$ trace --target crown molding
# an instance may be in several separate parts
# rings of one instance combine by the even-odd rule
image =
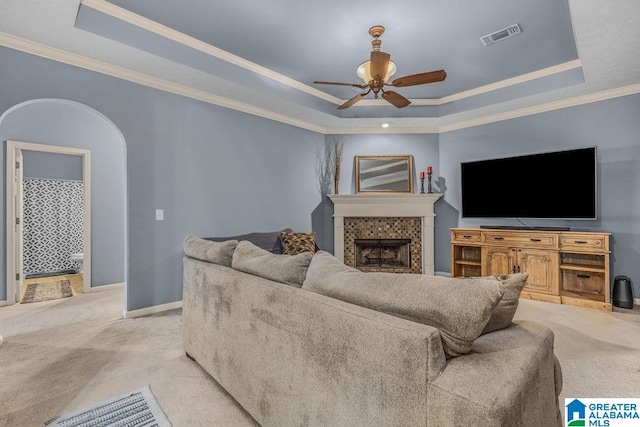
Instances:
[[[582,67],[582,61],[578,59],[560,64],[504,80],[448,96],[439,99],[440,105],[479,95],[497,90],[524,83],[530,81],[560,73],[573,69]]]
[[[438,131],[442,133],[508,120],[552,111],[606,100],[640,93],[640,84],[636,84],[627,86],[601,91],[534,106],[474,119],[440,126]]]
[[[349,108],[374,107],[389,106],[389,103],[383,99],[379,98],[375,99],[364,99],[360,101],[356,104]],[[411,103],[410,106],[404,108],[409,108],[412,106],[438,106],[443,103],[439,101],[443,98],[422,98],[418,99],[410,99]],[[343,103],[347,101],[344,99]]]
[[[511,111],[443,125],[421,126],[409,126],[394,128],[382,128],[377,125],[368,127],[325,127],[236,101],[206,92],[174,83],[122,67],[113,65],[107,63],[1,32],[0,33],[0,45],[12,49],[114,77],[156,89],[276,121],[321,134],[396,134],[411,133],[438,134],[551,111],[640,93],[640,83],[579,96]]]
[[[0,45],[9,48],[70,65],[82,68],[167,92],[179,95],[272,120],[287,124],[319,133],[324,133],[325,128],[320,126],[237,101],[203,91],[191,88],[122,67],[72,53],[39,43],[24,39],[5,33],[0,32]]]
[[[104,0],[81,0],[80,4],[168,39],[243,68],[293,88],[337,105],[341,105],[346,101],[252,62],[207,43],[137,14],[126,9]],[[516,85],[576,68],[580,68],[583,64],[578,59],[511,78],[440,98],[423,98],[411,100],[411,105],[418,106],[434,106],[441,105]],[[386,105],[386,101],[378,99],[366,99],[353,106],[359,108]]]
[[[324,134],[340,134],[344,135],[353,134],[438,134],[440,131],[438,126],[426,126],[406,127],[392,128],[394,127],[382,128],[381,126],[374,127],[364,127],[342,128],[326,128]]]
[[[411,106],[437,106],[498,90],[525,83],[534,80],[582,67],[582,61],[577,59],[511,78],[447,96],[440,98],[431,98],[411,99]],[[380,99],[367,99],[359,102],[353,107],[366,107],[387,105],[386,102]]]
[[[103,0],[80,0],[81,4],[125,22],[156,34],[163,37],[240,67],[301,91],[340,106],[344,102],[338,98],[264,67],[178,31]]]

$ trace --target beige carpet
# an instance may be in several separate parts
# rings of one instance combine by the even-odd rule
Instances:
[[[254,426],[256,422],[201,369],[183,354],[181,339],[181,318],[179,309],[160,315],[134,319],[122,319],[122,291],[116,290],[75,296],[67,299],[0,308],[0,334],[5,337],[0,349],[0,426],[37,426],[56,415],[89,406],[114,396],[150,384],[161,407],[174,426]],[[556,351],[564,372],[564,387],[561,397],[638,397],[640,389],[640,315],[629,313],[606,313],[588,309],[526,300],[521,300],[516,319],[536,320],[552,328],[556,337]]]
[[[4,338],[0,351],[0,426],[38,426],[57,415],[92,405],[149,384],[162,409],[174,426],[255,426],[255,422],[201,369],[183,354],[181,336],[181,315],[179,310],[160,315],[134,319],[122,319],[122,290],[116,290],[79,295],[70,298],[34,304],[16,305],[0,308],[0,333]]]
[[[526,300],[521,300],[515,318],[537,321],[553,329],[555,337],[555,353],[560,361],[563,372],[564,384],[561,396],[561,406],[565,398],[584,397],[588,398],[605,397],[636,398],[640,397],[640,307],[636,306],[634,311],[616,308],[614,312],[603,312],[591,309]]]

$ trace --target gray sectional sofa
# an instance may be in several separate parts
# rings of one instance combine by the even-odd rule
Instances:
[[[262,426],[552,426],[561,424],[558,399],[562,383],[560,367],[553,353],[553,334],[547,327],[531,322],[517,322],[490,332],[485,329],[490,321],[504,322],[497,313],[508,306],[498,306],[505,292],[498,281],[486,279],[455,279],[408,275],[361,273],[347,267],[325,252],[284,255],[271,254],[245,241],[211,242],[196,238],[185,239],[183,315],[184,350],[207,371]]]

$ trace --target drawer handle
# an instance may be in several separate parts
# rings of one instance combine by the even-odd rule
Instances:
[[[470,235],[463,235],[463,238],[468,239],[473,237]]]
[[[590,275],[588,274],[577,274],[577,277],[580,278],[586,279],[590,278]]]
[[[531,238],[530,241],[535,242],[541,242],[541,239]]]
[[[502,237],[494,237],[494,240],[504,240],[504,238]]]
[[[579,244],[585,244],[589,243],[587,241],[577,240],[575,241],[574,242],[574,243]]]

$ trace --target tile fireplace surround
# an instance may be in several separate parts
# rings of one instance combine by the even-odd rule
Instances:
[[[416,234],[421,238],[418,243],[419,253],[413,259],[421,264],[415,266],[410,271],[434,276],[434,203],[443,195],[436,193],[430,194],[362,194],[328,195],[334,204],[334,236],[335,256],[347,265],[354,266],[354,239],[367,238],[415,238]],[[411,219],[420,220],[419,231],[411,230],[410,226],[406,228],[407,235],[401,235],[405,228],[404,224],[411,224]],[[345,231],[345,218],[350,229]],[[401,220],[406,217],[406,221]]]

